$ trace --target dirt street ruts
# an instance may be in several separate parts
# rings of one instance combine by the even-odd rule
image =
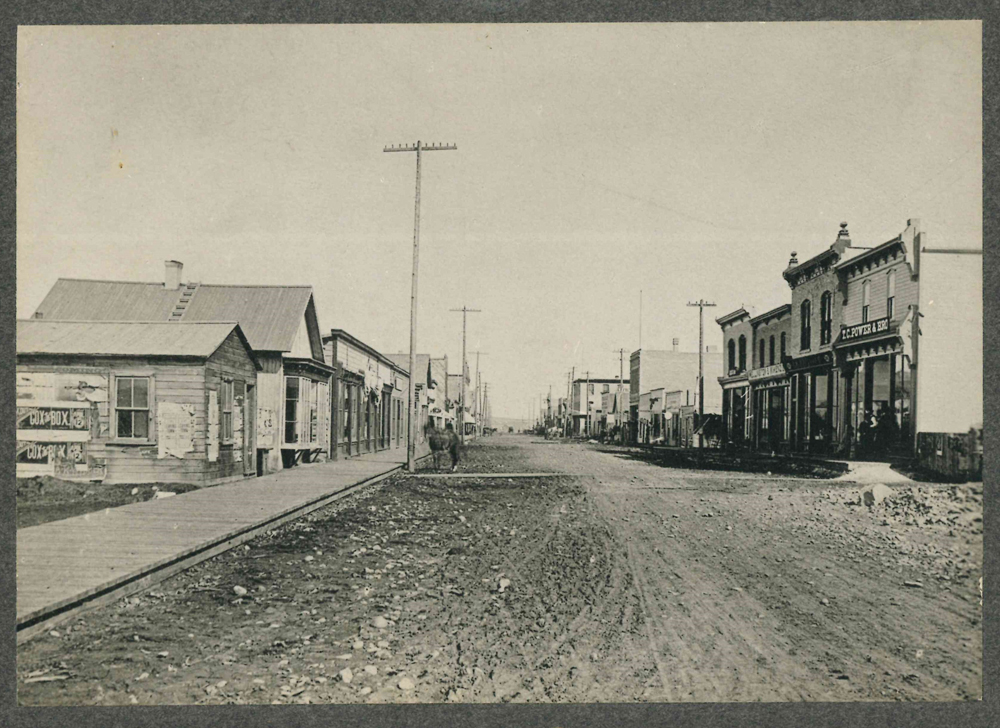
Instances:
[[[20,704],[279,703],[570,701],[937,700],[978,699],[982,696],[982,643],[979,583],[982,555],[982,486],[893,485],[893,497],[871,508],[855,504],[859,490],[847,482],[667,468],[589,445],[546,442],[536,438],[506,435],[470,445],[459,472],[490,472],[484,478],[392,478],[155,586],[150,591],[84,615],[18,648],[18,687]],[[550,472],[550,478],[505,478],[501,473]]]

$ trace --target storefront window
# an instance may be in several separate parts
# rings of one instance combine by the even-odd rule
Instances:
[[[298,377],[286,377],[285,382],[286,386],[285,397],[285,433],[284,442],[291,444],[297,443],[299,438],[298,419],[298,410],[300,391],[300,381]]]
[[[351,434],[351,423],[350,392],[350,387],[345,383],[341,383],[342,401],[342,435],[345,440],[349,439]]]
[[[903,356],[897,355],[893,357],[895,367],[894,398],[894,406],[899,434],[899,445],[906,446],[911,442],[911,414],[910,375],[909,368]]]
[[[829,396],[829,386],[830,376],[826,373],[820,373],[813,376],[813,406],[811,416],[810,430],[814,441],[819,442],[824,442],[828,440]]]

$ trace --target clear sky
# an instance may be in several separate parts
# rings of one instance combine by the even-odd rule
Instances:
[[[459,151],[427,153],[423,165],[418,349],[436,355],[447,353],[457,373],[461,354],[461,315],[448,311],[464,304],[484,311],[469,317],[469,350],[485,351],[480,364],[497,415],[524,417],[538,393],[564,394],[569,368],[599,376],[618,375],[617,349],[639,346],[639,289],[643,290],[643,347],[697,348],[697,311],[685,303],[702,297],[718,304],[706,318],[706,344],[722,342],[713,318],[744,303],[760,312],[791,299],[781,274],[793,249],[801,260],[831,244],[844,220],[856,245],[876,245],[904,230],[907,218],[919,218],[935,246],[982,246],[981,24],[972,22],[581,25],[21,27],[18,36],[17,149],[18,316],[29,316],[58,277],[160,281],[168,257],[183,261],[186,281],[313,285],[322,328],[343,328],[386,353],[408,350],[415,155],[382,153],[392,143],[453,142]]]

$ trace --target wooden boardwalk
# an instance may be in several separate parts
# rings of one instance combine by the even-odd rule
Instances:
[[[122,597],[225,550],[261,532],[325,504],[353,486],[385,477],[405,466],[405,450],[392,450],[363,457],[298,467],[275,474],[210,487],[171,497],[138,503],[17,530],[17,620],[18,642],[77,612]]]

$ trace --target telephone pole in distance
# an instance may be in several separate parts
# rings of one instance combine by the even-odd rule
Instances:
[[[459,412],[461,424],[460,425],[460,437],[461,443],[464,447],[465,441],[465,414],[466,392],[466,375],[467,371],[466,354],[466,329],[467,313],[478,313],[482,310],[468,309],[465,305],[460,309],[449,309],[453,312],[462,312],[463,316],[462,363],[461,386],[461,396]]]

